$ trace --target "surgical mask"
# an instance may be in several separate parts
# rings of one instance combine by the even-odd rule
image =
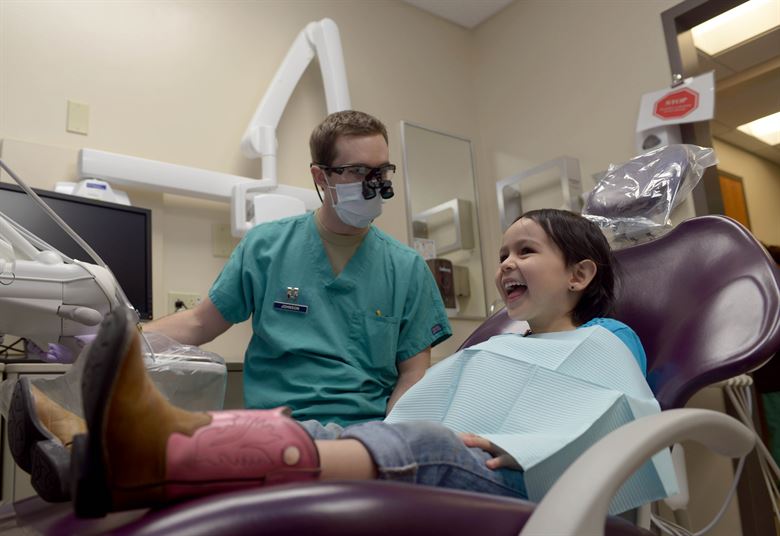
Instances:
[[[336,184],[335,187],[329,185],[328,188],[335,189],[338,198],[338,202],[332,205],[335,210],[337,215],[342,222],[353,227],[362,228],[368,227],[374,219],[381,215],[383,199],[378,195],[373,198],[368,200],[364,199],[363,195],[362,182],[357,182],[348,184]],[[331,195],[331,202],[333,198]]]

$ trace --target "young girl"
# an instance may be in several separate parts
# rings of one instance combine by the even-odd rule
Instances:
[[[461,413],[467,417],[470,401],[485,399],[483,422],[510,422],[514,416],[495,401],[498,393],[481,392],[466,384],[441,399],[441,379],[458,359],[450,358],[433,367],[398,403],[385,422],[371,422],[343,428],[314,421],[299,423],[286,416],[283,408],[194,413],[171,406],[157,390],[145,372],[137,330],[126,310],[109,314],[88,354],[82,385],[87,434],[75,436],[73,446],[74,503],[77,515],[98,516],[113,511],[158,505],[175,500],[225,491],[295,481],[338,479],[386,479],[527,498],[523,469],[517,460],[525,454],[508,441],[515,456],[481,435],[468,434],[471,430],[442,422],[457,422]],[[496,344],[546,344],[558,335],[585,333],[588,329],[601,336],[641,376],[646,362],[643,351],[634,331],[617,321],[603,318],[611,310],[614,294],[614,270],[609,246],[599,229],[586,219],[566,211],[543,210],[526,213],[505,232],[495,282],[512,319],[527,321],[531,329],[524,335],[505,335],[489,340],[472,353],[473,364],[500,354]],[[37,450],[42,465],[56,463],[43,448]],[[432,407],[441,410],[437,422],[430,422]]]

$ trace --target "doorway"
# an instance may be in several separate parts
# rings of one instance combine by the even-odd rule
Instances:
[[[682,142],[715,148],[720,161],[717,167],[708,168],[693,195],[695,214],[725,214],[739,221],[759,239],[768,244],[780,243],[780,226],[777,215],[780,209],[780,142],[766,143],[751,136],[737,128],[756,119],[780,112],[780,25],[768,28],[753,36],[718,51],[705,51],[698,47],[694,37],[694,28],[735,8],[748,5],[746,0],[685,0],[661,14],[673,80],[683,79],[710,71],[715,71],[715,117],[712,121],[681,125]],[[738,488],[739,515],[743,534],[776,536],[771,504],[755,454],[750,454]],[[776,10],[780,10],[780,0],[771,0]]]
[[[749,230],[751,230],[748,208],[745,196],[743,181],[741,177],[723,171],[719,171],[719,179],[720,189],[724,207],[724,214],[738,221]]]
[[[780,228],[776,217],[780,204],[780,140],[762,141],[737,128],[756,119],[780,112],[780,25],[771,26],[744,40],[721,49],[704,46],[699,25],[735,8],[743,11],[757,3],[744,0],[686,0],[661,14],[672,75],[683,79],[714,70],[716,80],[715,117],[711,122],[680,125],[683,142],[715,148],[720,161],[718,169],[710,168],[702,179],[702,186],[693,191],[696,215],[727,213],[723,199],[720,176],[723,172],[743,178],[742,187],[753,233],[766,244],[780,243]],[[780,17],[780,0],[758,0],[769,7],[775,18]],[[699,38],[698,47],[694,36]]]

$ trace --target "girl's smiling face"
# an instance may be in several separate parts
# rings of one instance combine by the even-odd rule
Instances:
[[[496,275],[496,284],[499,292],[506,305],[508,314],[513,320],[526,320],[534,333],[568,330],[576,327],[572,320],[571,312],[579,299],[583,287],[577,276],[577,266],[566,266],[562,253],[540,225],[531,219],[523,218],[516,222],[506,231],[499,254],[500,262]]]

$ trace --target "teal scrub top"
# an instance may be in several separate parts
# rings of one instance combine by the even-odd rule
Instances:
[[[313,419],[345,425],[385,418],[387,401],[398,378],[397,364],[442,341],[452,334],[433,276],[422,258],[413,250],[372,226],[342,272],[335,276],[311,213],[257,226],[250,230],[236,248],[209,292],[209,297],[226,320],[234,324],[252,317],[252,334],[244,359],[244,399],[247,408],[269,408],[285,405],[293,408],[293,416],[299,420]],[[288,296],[287,287],[299,289],[297,299]]]

